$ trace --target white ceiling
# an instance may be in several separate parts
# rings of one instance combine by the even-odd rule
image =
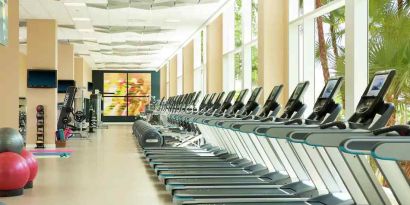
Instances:
[[[211,17],[229,0],[20,0],[20,40],[23,51],[25,47],[26,35],[25,19],[56,19],[59,26],[58,31],[58,40],[74,43],[75,53],[81,55],[97,69],[123,68],[127,69],[156,69],[163,63]]]

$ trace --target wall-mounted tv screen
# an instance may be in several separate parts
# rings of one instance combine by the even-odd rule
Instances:
[[[93,83],[92,82],[88,82],[88,87],[87,87],[89,92],[92,92],[93,90]]]
[[[9,0],[0,0],[0,44],[5,45],[7,45],[8,41],[8,5],[7,1]]]
[[[31,69],[27,71],[27,87],[30,88],[57,88],[57,70],[43,70]]]
[[[73,80],[58,80],[58,93],[66,93],[66,92],[68,88],[68,87],[75,86],[75,81]]]

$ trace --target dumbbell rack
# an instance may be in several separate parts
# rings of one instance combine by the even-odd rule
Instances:
[[[44,143],[44,138],[45,140],[44,133],[45,129],[44,128],[44,108],[42,105],[38,105],[36,111],[37,109],[36,119],[37,117],[37,133],[36,148],[45,148]]]

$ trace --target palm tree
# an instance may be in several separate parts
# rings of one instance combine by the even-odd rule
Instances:
[[[408,106],[410,102],[410,17],[410,6],[409,1],[397,0],[372,0],[370,3],[369,16],[370,14],[369,29],[369,33],[370,37],[369,42],[369,71],[372,75],[375,72],[389,68],[393,68],[397,70],[397,75],[387,95],[387,99],[395,104],[397,112],[390,121],[390,124],[399,123],[405,123],[408,118]]]

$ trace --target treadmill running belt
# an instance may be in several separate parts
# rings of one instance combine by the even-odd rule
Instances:
[[[268,188],[240,188],[235,189],[212,189],[190,190],[175,190],[174,197],[179,198],[184,198],[184,197],[197,199],[204,198],[237,198],[235,197],[242,198],[240,197],[246,198],[250,198],[254,197],[261,198],[273,198],[277,197],[280,198],[295,197],[293,190],[289,189],[282,189],[276,188],[278,189]]]
[[[185,186],[192,185],[216,185],[214,184],[223,185],[246,184],[261,184],[265,183],[269,185],[270,181],[265,181],[259,178],[255,177],[231,177],[227,178],[225,177],[223,178],[206,178],[192,179],[194,178],[187,179],[181,178],[183,179],[171,179],[167,180],[167,185],[187,185]]]
[[[248,172],[244,170],[209,170],[211,171],[205,170],[201,170],[185,171],[180,170],[176,171],[162,171],[160,174],[160,176],[205,176],[224,175],[242,175],[253,174],[250,172]]]
[[[231,205],[324,205],[321,203],[311,203],[300,201],[294,202],[296,201],[291,202],[292,201],[288,202],[231,202],[215,203],[211,203],[197,202],[199,203],[193,202],[185,202],[181,204],[187,204],[204,205],[214,205],[218,204]]]

